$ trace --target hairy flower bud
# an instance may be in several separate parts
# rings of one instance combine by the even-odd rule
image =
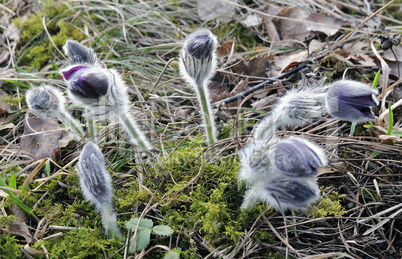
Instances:
[[[109,236],[116,236],[117,238],[121,238],[121,233],[116,223],[116,216],[112,204],[112,183],[110,175],[106,171],[103,155],[96,144],[89,142],[84,147],[81,153],[78,165],[80,184],[85,199],[93,204],[102,217],[102,223],[106,231]]]
[[[376,118],[372,112],[371,107],[377,106],[379,102],[376,98],[377,90],[363,83],[349,80],[341,80],[332,84],[329,89],[326,98],[326,107],[329,113],[334,117],[344,120],[354,122],[362,122]]]
[[[268,116],[261,121],[257,126],[254,132],[254,138],[259,139],[266,139],[272,137],[277,128],[294,127],[300,127],[313,122],[313,120],[321,119],[323,118],[325,98],[325,87],[318,87],[312,88],[306,87],[302,89],[291,89],[282,97],[278,101]]]
[[[102,69],[97,67],[74,66],[67,70],[62,72],[68,82],[69,86],[69,92],[73,95],[78,99],[84,101],[85,104],[92,103],[97,103],[101,98],[107,94],[111,84],[111,79],[109,74],[106,69]]]
[[[241,167],[238,174],[239,181],[245,181],[247,188],[243,202],[242,208],[251,209],[254,203],[259,202],[266,202],[277,209],[284,211],[288,209],[304,209],[316,201],[319,197],[319,189],[314,177],[317,175],[317,168],[327,165],[327,159],[323,150],[319,147],[311,142],[298,137],[292,137],[285,139],[280,139],[273,137],[267,141],[255,139],[244,148],[240,153]]]
[[[184,43],[180,55],[179,63],[182,76],[191,84],[191,81],[198,85],[202,85],[203,82],[208,81],[212,77],[215,72],[216,62],[216,53],[217,41],[215,36],[207,29],[199,29],[194,32],[190,34]]]
[[[89,109],[91,112],[90,116],[94,116],[98,119],[107,120],[114,119],[118,113],[126,113],[128,108],[128,98],[125,84],[119,73],[112,69],[103,68],[101,64],[97,62],[96,56],[91,48],[88,48],[78,42],[69,40],[63,48],[69,59],[71,65],[61,70],[61,72],[67,82],[69,97],[76,103]]]
[[[89,142],[84,147],[81,153],[78,165],[80,176],[80,182],[81,188],[86,199],[93,203],[99,211],[101,209],[101,205],[103,202],[112,203],[112,190],[111,177],[106,171],[103,155],[97,145],[93,143]]]
[[[323,150],[313,143],[305,139],[295,137],[291,137],[286,139],[281,140],[273,146],[272,158],[271,159],[274,167],[284,175],[291,178],[299,178],[312,177],[316,176],[318,168],[327,165],[327,159]]]
[[[70,65],[79,64],[87,64],[94,65],[97,61],[96,55],[94,53],[92,49],[86,47],[80,43],[74,40],[67,40],[66,44],[63,47],[64,52],[66,53],[69,58],[69,61]]]
[[[319,189],[315,179],[301,180],[293,180],[286,177],[280,177],[280,176],[268,181],[261,181],[254,184],[251,188],[246,191],[244,199],[241,208],[247,209],[251,209],[256,202],[266,202],[271,206],[283,212],[289,209],[299,209],[304,210],[319,199]]]
[[[36,115],[42,117],[50,116],[51,117],[57,117],[53,114],[64,109],[65,99],[62,94],[59,90],[53,87],[46,85],[41,85],[43,86],[32,88],[26,92],[26,101],[29,109]]]

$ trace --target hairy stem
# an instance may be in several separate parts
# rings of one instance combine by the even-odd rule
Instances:
[[[211,151],[212,153],[216,150],[212,147],[216,141],[216,129],[213,116],[211,107],[210,102],[207,97],[208,96],[206,92],[206,86],[198,85],[196,89],[198,93],[201,104],[201,112],[203,117],[206,134],[206,137],[208,145],[211,146]]]
[[[102,209],[101,213],[102,217],[102,222],[106,231],[107,235],[111,237],[115,237],[119,239],[123,237],[120,230],[118,226],[115,221],[115,217],[114,212],[110,204],[106,202],[105,202],[103,203],[102,204]]]
[[[146,138],[144,134],[140,129],[137,124],[135,120],[129,116],[128,112],[126,113],[119,113],[120,117],[120,121],[123,125],[129,136],[132,143],[139,146],[142,150],[147,151],[151,150],[153,148],[152,146]]]
[[[84,132],[78,121],[74,119],[71,115],[64,110],[62,111],[57,112],[57,116],[60,121],[64,124],[69,127],[73,130],[73,132],[77,138],[78,139],[80,139],[84,136]]]

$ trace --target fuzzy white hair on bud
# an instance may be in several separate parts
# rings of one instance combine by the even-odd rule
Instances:
[[[103,155],[97,145],[89,141],[84,147],[79,158],[78,167],[81,189],[86,200],[93,204],[102,217],[102,223],[108,236],[114,236],[121,238],[121,233],[116,223],[116,216],[112,204],[112,181],[110,176],[107,172],[105,167]]]

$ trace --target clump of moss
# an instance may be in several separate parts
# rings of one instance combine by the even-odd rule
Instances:
[[[11,236],[8,234],[1,234],[0,237],[0,254],[1,258],[22,258],[23,255],[20,249],[23,246],[18,244],[18,240],[13,236]]]
[[[54,44],[61,50],[67,39],[74,39],[78,41],[81,41],[86,38],[85,34],[76,28],[84,27],[78,19],[74,20],[70,23],[67,23],[65,19],[74,17],[73,12],[67,8],[65,4],[54,5],[54,3],[47,2],[47,5],[52,5],[52,8],[46,8],[41,12],[34,13],[24,21],[22,18],[17,18],[13,20],[13,22],[21,32],[21,40],[20,44],[23,46],[28,44],[28,49],[23,51],[20,55],[19,59],[20,61],[19,65],[33,67],[31,68],[39,69],[48,64],[54,56],[58,54],[45,31],[43,24],[43,18],[46,17],[47,22],[46,27]]]
[[[312,206],[309,211],[311,214],[312,218],[331,216],[331,215],[337,218],[340,217],[347,212],[341,205],[341,199],[345,197],[345,195],[341,195],[337,192],[333,191],[325,197],[322,196],[317,204],[317,205]]]
[[[103,229],[96,229],[93,231],[88,228],[79,228],[63,233],[63,237],[46,240],[42,240],[35,243],[33,247],[41,251],[41,243],[47,248],[50,253],[60,258],[82,259],[85,258],[103,258],[105,253],[110,256],[116,252],[121,246],[120,241],[115,239],[104,239]],[[122,251],[115,257],[123,257],[123,251]],[[37,258],[45,258],[45,256],[41,256]]]

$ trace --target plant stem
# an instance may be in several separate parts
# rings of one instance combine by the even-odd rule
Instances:
[[[133,144],[138,145],[142,150],[147,151],[151,150],[153,148],[152,146],[146,138],[144,134],[139,128],[136,122],[133,118],[129,117],[130,116],[128,112],[124,113],[119,113],[120,122],[124,125],[125,129],[129,135],[131,140]]]
[[[350,131],[350,135],[348,136],[353,136],[355,129],[355,128],[357,124],[357,122],[352,122],[351,125]]]
[[[110,203],[104,202],[103,202],[101,206],[102,206],[102,212],[101,210],[102,220],[103,224],[107,234],[111,237],[116,237],[117,239],[121,239],[122,235],[118,226],[115,221],[115,216],[112,214],[114,213]]]
[[[213,116],[211,107],[209,99],[206,97],[209,97],[207,93],[206,87],[205,83],[204,86],[200,85],[199,84],[196,88],[201,104],[201,112],[203,117],[205,129],[206,131],[206,139],[209,146],[211,146],[211,153],[212,153],[216,150],[213,146],[216,141],[216,129]]]
[[[93,119],[91,116],[86,116],[88,125],[89,137],[89,138],[95,142],[96,142],[96,134],[97,134],[94,120]],[[87,114],[91,111],[87,110]]]
[[[64,124],[70,127],[77,138],[77,139],[81,139],[84,135],[84,132],[78,121],[71,117],[71,115],[64,110],[63,111],[59,111],[57,114],[58,119]]]

